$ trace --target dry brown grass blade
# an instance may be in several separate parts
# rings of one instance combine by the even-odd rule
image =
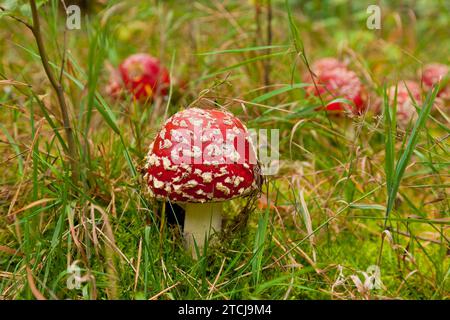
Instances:
[[[153,296],[150,298],[148,299],[151,300],[155,300],[162,295],[167,292],[174,288],[180,284],[180,282],[178,282],[174,284],[163,290],[157,294]]]
[[[18,275],[13,274],[12,272],[0,271],[0,278],[11,279],[18,276]],[[2,300],[1,295],[0,296],[0,300]]]
[[[21,243],[21,237],[22,239],[20,225],[16,219],[15,214],[10,215],[20,194],[21,188],[25,181],[26,174],[27,168],[30,168],[29,163],[31,159],[31,155],[38,138],[40,135],[41,127],[42,129],[44,119],[42,119],[35,125],[37,126],[35,135],[33,140],[29,148],[29,151],[26,160],[24,164],[24,171],[22,176],[20,180],[16,191],[12,199],[8,210],[7,217],[12,217],[15,223],[15,230],[16,236]]]
[[[288,254],[284,257],[288,259],[286,260],[290,260],[289,265],[303,267],[303,265],[295,260],[295,259],[291,253],[287,253],[288,252],[288,251],[285,246],[282,245],[281,241],[279,241],[274,235],[272,238],[274,242],[283,252]],[[277,262],[281,262],[281,260]],[[283,242],[284,244],[284,241]]]
[[[210,289],[208,293],[208,297],[209,299],[213,291],[217,290],[216,289],[215,287],[217,283],[221,273],[222,273],[226,260],[225,257],[222,262],[221,266],[215,278],[213,283],[211,284]]]
[[[74,211],[71,207],[68,213],[68,216],[69,230],[76,247],[82,256],[83,257],[83,261],[86,262],[87,260],[87,258],[82,244],[78,238],[78,236],[75,229],[76,229],[74,223]]]
[[[136,265],[135,280],[134,287],[134,291],[136,291],[137,287],[140,270],[140,265],[142,253],[142,237],[139,242],[138,253],[137,261]]]
[[[38,290],[34,281],[34,277],[31,270],[29,266],[27,266],[26,269],[27,274],[27,278],[28,284],[32,293],[37,300],[47,300],[43,294]]]
[[[116,245],[117,244],[113,243],[103,231],[97,227],[97,231],[106,241],[124,260],[128,263],[134,272],[136,272],[136,268],[134,266],[131,262],[125,255]]]
[[[45,198],[33,202],[20,209],[8,214],[7,217],[9,218],[13,216],[16,216],[17,214],[32,208],[49,202],[56,200],[56,198]]]
[[[17,250],[11,248],[3,245],[0,245],[0,251],[5,253],[7,254],[14,255],[23,256],[23,254]]]
[[[91,209],[90,211],[91,215],[92,233],[92,238],[95,250],[97,255],[98,255],[98,247],[99,243],[97,234],[95,226],[95,211],[93,207],[91,205]]]
[[[13,80],[0,80],[0,85],[5,85],[22,86],[29,86],[29,84]]]
[[[307,231],[307,233],[312,235],[309,238],[309,240],[312,250],[313,257],[313,261],[316,262],[316,256],[315,243],[315,238],[312,225],[311,217],[304,198],[304,192],[300,185],[299,181],[297,181],[297,187],[299,191],[299,196],[302,209],[302,213]]]
[[[109,298],[114,300],[118,298],[118,287],[117,282],[118,276],[116,267],[114,263],[114,250],[110,250],[115,247],[118,250],[112,228],[109,219],[108,215],[103,208],[93,204],[91,204],[91,208],[101,213],[104,222],[105,232],[104,234],[108,241],[112,246],[106,246],[105,249],[107,271],[109,278],[110,287],[108,288]]]

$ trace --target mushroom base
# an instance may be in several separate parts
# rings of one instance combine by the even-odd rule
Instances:
[[[222,202],[215,202],[211,203],[185,203],[185,214],[184,233],[185,245],[188,250],[190,250],[194,258],[197,258],[196,247],[197,246],[200,253],[201,253],[204,247],[206,239],[215,233],[221,231],[223,206]]]

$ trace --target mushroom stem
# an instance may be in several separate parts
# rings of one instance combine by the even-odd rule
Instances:
[[[211,203],[186,203],[185,208],[184,235],[186,247],[193,253],[193,257],[197,258],[196,254],[195,243],[200,251],[203,249],[205,243],[205,239],[208,238],[213,234],[221,230],[223,206],[221,202],[215,202]]]

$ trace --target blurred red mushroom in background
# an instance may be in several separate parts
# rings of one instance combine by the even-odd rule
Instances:
[[[334,58],[325,58],[318,60],[312,64],[311,70],[313,74],[309,73],[305,74],[303,78],[305,82],[315,83],[316,86],[313,85],[306,88],[307,94],[313,96],[320,96],[324,103],[327,111],[336,111],[337,115],[345,111],[358,115],[362,114],[366,108],[366,92],[361,82],[356,73],[348,69],[344,63]],[[351,101],[351,103],[339,102],[330,102],[338,98],[342,98]]]
[[[436,63],[426,65],[423,69],[421,78],[425,89],[428,91],[432,90],[433,86],[442,81],[447,77],[449,69],[447,65]],[[450,86],[447,82],[446,84],[441,84],[441,88],[437,96],[444,99],[450,99]]]
[[[106,93],[107,94],[111,97],[115,99],[119,99],[122,96],[123,92],[123,82],[121,78],[120,72],[116,69],[115,69],[109,64],[108,63],[107,68],[109,71],[109,80],[107,85],[105,89]]]
[[[325,71],[327,71],[339,68],[347,68],[346,64],[343,62],[335,58],[331,57],[325,57],[327,58],[322,58],[315,61],[311,66],[311,70],[313,74],[317,77],[318,77]],[[310,79],[310,73],[309,73],[305,76]]]
[[[160,64],[159,60],[147,54],[140,53],[132,55],[127,58],[120,64],[119,69],[124,86],[132,93],[137,100],[146,100],[156,96],[162,96],[167,95],[170,84],[169,74],[166,68]]]
[[[416,119],[418,115],[414,106],[414,102],[419,108],[421,104],[421,90],[420,86],[417,82],[409,80],[399,82],[396,86],[391,86],[388,91],[389,99],[390,106],[392,107],[394,102],[395,96],[395,91],[397,86],[397,121],[400,127],[405,127],[412,121]],[[414,100],[411,99],[411,95],[412,97]]]
[[[128,92],[132,94],[133,98],[137,100],[146,101],[158,96],[164,96],[168,94],[170,83],[170,79],[169,74],[166,68],[162,66],[159,60],[147,54],[141,53],[128,56],[119,66],[118,70],[114,69],[110,70],[110,77],[109,82],[106,88],[106,93],[115,98],[120,98],[124,92]]]

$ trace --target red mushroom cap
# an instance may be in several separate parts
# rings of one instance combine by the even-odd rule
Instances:
[[[313,86],[307,87],[306,91],[310,95],[321,96],[326,104],[326,109],[332,111],[342,111],[346,110],[351,112],[354,114],[362,114],[366,107],[366,94],[362,84],[355,72],[341,67],[337,67],[331,69],[319,71],[316,75],[315,80],[317,87]],[[326,103],[337,98],[343,98],[352,101],[352,105],[341,102]]]
[[[121,78],[120,72],[116,69],[114,69],[111,67],[110,71],[109,69],[110,75],[109,80],[107,85],[105,89],[106,93],[113,98],[117,99],[121,97],[123,88],[123,82]]]
[[[319,77],[324,71],[326,71],[338,68],[346,68],[346,65],[341,61],[335,58],[330,57],[326,57],[315,61],[312,65],[311,70],[315,76]],[[308,71],[308,73],[306,73],[304,77],[306,81],[311,81],[311,75]]]
[[[446,77],[449,71],[449,67],[443,64],[433,63],[425,66],[422,73],[422,80],[424,87],[428,90],[432,89],[433,86]],[[450,86],[449,85],[442,87],[437,97],[450,98]]]
[[[170,83],[169,74],[166,68],[165,68],[160,64],[159,60],[147,54],[140,53],[132,55],[125,59],[119,67],[119,70],[124,84],[127,89],[131,91],[136,99],[147,99],[152,97],[155,95],[167,95]]]
[[[222,201],[249,194],[259,188],[258,182],[259,168],[256,162],[255,152],[247,129],[241,121],[230,113],[217,110],[205,110],[197,108],[191,108],[177,113],[167,120],[151,145],[147,157],[145,178],[151,193],[154,197],[161,199],[169,199],[175,202],[207,202]]]
[[[416,103],[419,105],[421,104],[421,92],[420,85],[414,81],[408,80],[399,82],[397,86],[397,121],[401,124],[405,124],[417,116],[413,101],[410,96],[410,92]],[[395,86],[391,86],[388,91],[391,107],[394,100],[395,94]]]

